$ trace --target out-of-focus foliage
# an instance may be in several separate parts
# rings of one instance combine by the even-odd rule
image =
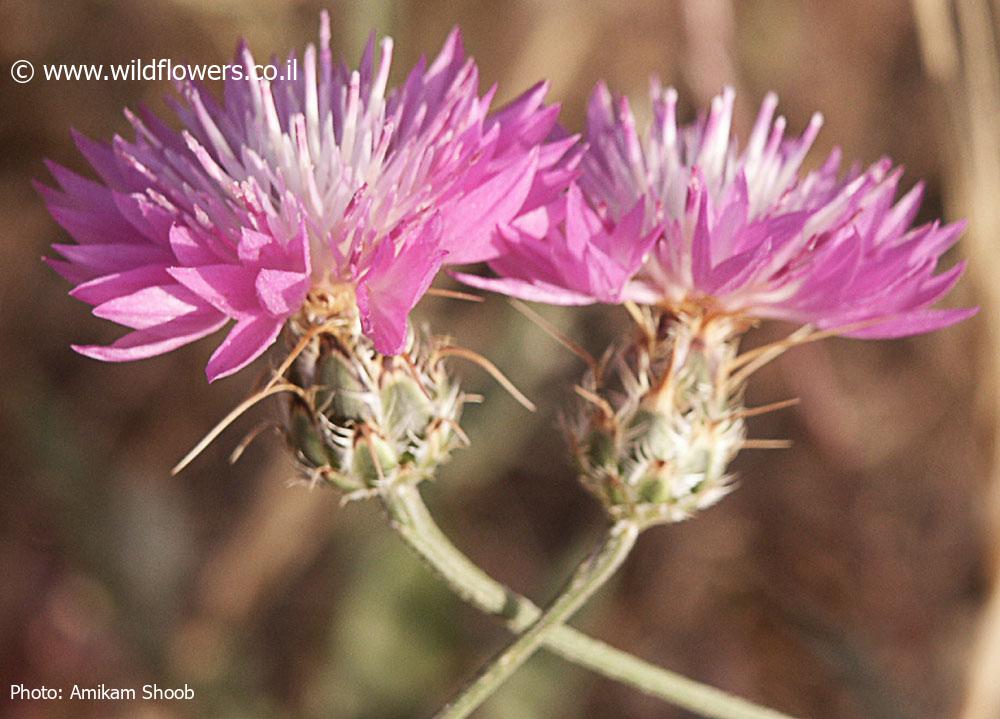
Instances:
[[[73,354],[70,341],[110,342],[115,331],[66,295],[67,285],[37,260],[62,234],[30,187],[46,156],[82,171],[68,129],[103,138],[128,130],[120,108],[145,102],[162,111],[166,83],[10,81],[11,62],[109,63],[162,57],[191,62],[224,62],[242,35],[261,57],[314,40],[321,4],[313,2],[6,0],[0,7],[0,366],[4,376],[0,402],[0,678],[29,686],[194,686],[197,701],[156,704],[19,703],[0,711],[10,717],[350,717],[386,719],[426,715],[503,642],[503,629],[453,599],[393,538],[372,506],[340,506],[333,492],[285,486],[293,474],[278,439],[265,434],[234,468],[225,463],[229,451],[268,411],[246,418],[180,477],[169,477],[171,465],[249,390],[246,374],[206,387],[203,371],[211,341],[138,364],[104,365]],[[999,494],[989,486],[998,324],[995,305],[974,287],[1000,283],[986,260],[955,302],[983,301],[980,317],[939,334],[880,344],[833,340],[799,348],[754,377],[751,405],[800,395],[800,407],[750,422],[753,437],[792,437],[793,450],[741,455],[737,492],[694,521],[648,532],[619,578],[575,623],[648,659],[793,714],[827,718],[935,718],[955,715],[963,705],[981,609],[992,592],[990,508]],[[437,2],[367,0],[333,5],[334,45],[354,61],[370,28],[395,36],[397,77],[422,54],[436,51],[451,26],[459,23],[488,83],[498,82],[504,99],[547,76],[570,130],[580,130],[585,99],[597,79],[641,99],[650,73],[678,86],[688,116],[728,82],[737,86],[743,132],[763,92],[775,89],[792,128],[801,128],[815,108],[827,116],[815,156],[837,143],[865,162],[887,152],[908,167],[908,183],[928,179],[927,218],[961,210],[974,219],[963,252],[975,263],[989,253],[988,204],[964,182],[971,129],[963,120],[963,82],[926,72],[920,46],[951,35],[951,11],[925,13],[920,36],[910,3],[899,0],[861,2],[678,0],[478,0]],[[466,385],[487,399],[465,415],[474,448],[461,452],[426,494],[445,528],[484,568],[543,602],[597,533],[601,512],[573,480],[555,423],[583,366],[497,297],[478,305],[428,297],[417,314],[500,365],[542,409],[530,416],[473,367],[457,367]],[[482,711],[484,717],[680,717],[680,712],[546,656],[538,656]],[[598,353],[626,321],[614,310],[545,310],[546,317]],[[999,132],[996,114],[977,120],[977,137]],[[753,341],[772,340],[788,329],[765,326]],[[986,14],[987,52],[1000,13]],[[929,57],[950,57],[947,44]]]

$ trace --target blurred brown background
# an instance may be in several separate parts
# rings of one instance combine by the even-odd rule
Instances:
[[[907,166],[906,186],[923,177],[930,185],[922,216],[972,219],[959,251],[973,267],[952,301],[983,306],[974,320],[932,336],[889,342],[828,341],[795,350],[754,378],[751,403],[801,396],[801,406],[752,422],[753,437],[792,437],[791,451],[744,453],[737,462],[742,484],[731,497],[691,522],[648,532],[616,581],[575,622],[580,626],[657,663],[795,715],[835,719],[1000,718],[1000,495],[996,442],[996,359],[1000,353],[1000,85],[997,50],[1000,10],[985,0],[750,1],[702,0],[475,0],[440,2],[343,1],[332,6],[335,50],[355,62],[369,28],[396,37],[396,78],[423,53],[435,53],[452,24],[460,24],[486,84],[499,81],[503,100],[547,76],[570,129],[580,130],[587,94],[599,77],[641,102],[651,72],[678,86],[689,115],[728,82],[738,88],[738,126],[745,131],[764,92],[774,89],[796,133],[816,108],[827,116],[816,157],[834,144],[867,163],[886,152]],[[403,549],[371,505],[340,507],[333,492],[286,486],[293,473],[276,437],[257,442],[234,468],[225,457],[254,419],[246,418],[177,479],[168,469],[247,392],[248,373],[208,386],[202,374],[213,340],[141,363],[112,366],[76,356],[68,343],[111,341],[117,330],[65,295],[69,287],[38,260],[51,242],[66,240],[30,187],[46,156],[83,171],[68,129],[103,138],[128,130],[120,109],[144,101],[163,109],[164,83],[11,81],[8,68],[18,58],[51,63],[125,63],[135,58],[217,63],[227,61],[239,35],[262,57],[315,40],[320,2],[158,0],[154,2],[0,0],[0,371],[0,715],[12,717],[316,717],[384,719],[427,716],[506,639],[499,625],[460,604]],[[426,494],[445,530],[492,574],[543,602],[600,531],[600,511],[574,483],[554,423],[582,366],[497,297],[477,306],[428,297],[419,315],[497,362],[542,408],[530,417],[474,368],[456,367],[467,387],[488,397],[466,414],[474,448],[461,452]],[[688,715],[540,654],[480,714],[485,718],[668,718]],[[9,703],[7,684],[142,686],[194,686],[197,701],[162,704]],[[601,351],[624,320],[612,310],[546,311],[545,315],[594,351]],[[765,327],[751,341],[764,342],[787,328]]]

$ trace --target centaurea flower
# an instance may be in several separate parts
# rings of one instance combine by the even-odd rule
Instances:
[[[604,85],[598,86],[589,106],[586,152],[579,184],[590,206],[569,195],[553,213],[555,221],[505,230],[506,254],[492,263],[501,279],[462,277],[472,285],[557,304],[630,301],[676,309],[698,306],[708,312],[753,318],[774,318],[828,329],[865,324],[844,332],[851,337],[894,337],[935,330],[969,317],[975,309],[930,309],[955,284],[964,269],[964,262],[939,275],[933,274],[940,257],[958,238],[965,223],[933,223],[911,228],[924,190],[920,183],[894,204],[902,170],[884,158],[862,172],[856,166],[840,176],[840,151],[835,149],[819,169],[802,174],[799,170],[823,122],[816,113],[801,138],[785,139],[785,118],[774,118],[777,99],[768,94],[743,150],[730,134],[734,97],[730,89],[714,99],[708,114],[689,126],[677,126],[677,93],[654,84],[652,95],[654,119],[647,133],[640,137],[627,99],[614,100]],[[615,245],[625,255],[597,251],[572,230],[586,225],[594,237],[621,235],[618,224],[635,225],[635,211],[642,212],[641,231]],[[585,291],[586,278],[599,275],[613,279],[612,286]],[[548,268],[534,260],[540,253],[559,257],[558,268]],[[639,250],[647,254],[643,263],[621,260]]]
[[[802,165],[823,121],[817,113],[799,138],[785,138],[786,120],[775,116],[776,96],[767,95],[744,148],[731,133],[734,93],[730,88],[714,99],[708,112],[688,126],[677,125],[677,92],[653,82],[653,120],[641,136],[626,98],[615,99],[599,84],[589,104],[586,151],[578,184],[555,202],[502,229],[503,254],[489,262],[498,278],[458,275],[465,283],[526,299],[563,305],[626,304],[640,324],[639,336],[613,355],[620,387],[607,397],[604,365],[589,374],[580,390],[591,404],[570,430],[583,481],[617,514],[641,515],[646,522],[679,519],[719,498],[728,486],[727,465],[745,441],[742,384],[759,361],[736,357],[741,334],[759,319],[779,319],[806,326],[777,351],[814,330],[868,338],[897,337],[935,330],[969,317],[976,309],[932,309],[960,278],[964,262],[935,275],[940,256],[957,241],[964,223],[912,225],[924,190],[921,183],[895,201],[902,171],[885,158],[862,170],[857,164],[841,174],[838,149],[817,169],[803,173]]]
[[[730,89],[714,100],[709,113],[687,128],[676,125],[676,92],[653,86],[654,121],[641,139],[626,100],[616,103],[602,85],[591,101],[587,137],[589,147],[577,189],[502,231],[506,252],[489,264],[500,278],[459,275],[466,283],[527,299],[569,305],[597,302],[626,305],[638,325],[636,333],[599,361],[586,356],[591,369],[577,389],[583,408],[569,424],[569,438],[581,481],[604,505],[611,521],[605,537],[536,622],[499,654],[437,717],[451,719],[467,718],[618,570],[643,528],[682,519],[720,499],[730,489],[729,463],[741,448],[782,446],[781,442],[745,439],[745,417],[791,404],[745,409],[743,403],[744,382],[755,369],[795,343],[830,332],[861,337],[894,337],[929,331],[955,323],[976,310],[937,310],[930,307],[958,281],[963,264],[935,276],[939,256],[956,241],[962,225],[911,227],[922,192],[920,185],[894,204],[900,173],[887,160],[840,177],[836,150],[819,170],[800,175],[800,166],[821,126],[816,115],[800,139],[784,140],[785,120],[772,121],[776,99],[767,97],[744,150],[730,136],[734,95]],[[761,318],[782,319],[805,326],[786,340],[739,355],[737,346],[745,330]]]
[[[136,133],[132,141],[117,136],[110,146],[77,135],[77,144],[100,176],[98,183],[49,163],[60,189],[39,186],[53,216],[77,241],[53,246],[62,257],[48,262],[75,285],[72,295],[94,306],[94,314],[133,330],[108,347],[78,346],[77,351],[106,361],[129,361],[163,353],[236,322],[206,367],[210,381],[231,374],[263,354],[289,320],[358,322],[381,354],[396,354],[405,347],[407,314],[425,292],[442,262],[474,262],[496,255],[496,227],[553,198],[568,182],[573,160],[564,158],[573,138],[548,141],[559,108],[542,104],[546,86],[538,85],[495,114],[488,114],[495,88],[479,96],[477,65],[465,56],[457,29],[429,67],[422,60],[398,89],[387,89],[393,42],[385,38],[377,52],[373,35],[356,72],[331,60],[329,18],[323,14],[319,48],[306,48],[299,73],[269,81],[255,78],[255,62],[246,46],[237,53],[244,77],[229,76],[221,104],[199,84],[181,83],[181,101],[172,103],[184,129],[176,132],[148,111],[126,114]]]

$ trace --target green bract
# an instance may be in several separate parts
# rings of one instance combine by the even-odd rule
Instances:
[[[325,481],[350,494],[376,488],[381,484],[416,483],[431,478],[436,468],[448,459],[452,450],[465,440],[458,423],[465,398],[449,377],[437,353],[435,340],[410,334],[403,354],[388,357],[377,352],[370,341],[361,333],[345,330],[341,332],[325,332],[315,336],[294,363],[289,379],[304,391],[290,401],[286,436],[303,471],[314,481]]]
[[[735,354],[738,335],[731,320],[705,321],[701,317],[675,316],[664,324],[651,313],[645,333],[610,356],[618,386],[616,391],[608,391],[604,362],[584,380],[583,394],[588,400],[570,429],[570,439],[581,480],[615,518],[630,517],[646,525],[680,520],[720,499],[728,490],[731,478],[725,470],[744,442],[745,424],[742,415],[741,387],[732,387],[728,367]],[[657,331],[661,324],[667,328],[665,334]]]

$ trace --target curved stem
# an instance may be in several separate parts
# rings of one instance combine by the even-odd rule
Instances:
[[[450,542],[433,520],[415,486],[385,488],[379,496],[389,516],[391,524],[406,544],[461,598],[484,612],[502,618],[513,633],[521,633],[541,616],[541,610],[529,600],[517,594],[485,573]],[[787,715],[752,703],[656,666],[590,637],[564,624],[556,628],[547,638],[545,647],[569,661],[709,719],[792,719]]]
[[[566,587],[544,613],[508,647],[497,655],[469,685],[452,702],[436,715],[437,719],[464,719],[479,707],[539,649],[554,629],[560,627],[600,589],[619,568],[633,548],[640,531],[638,525],[633,520],[623,520],[615,523],[594,553],[578,566]]]

